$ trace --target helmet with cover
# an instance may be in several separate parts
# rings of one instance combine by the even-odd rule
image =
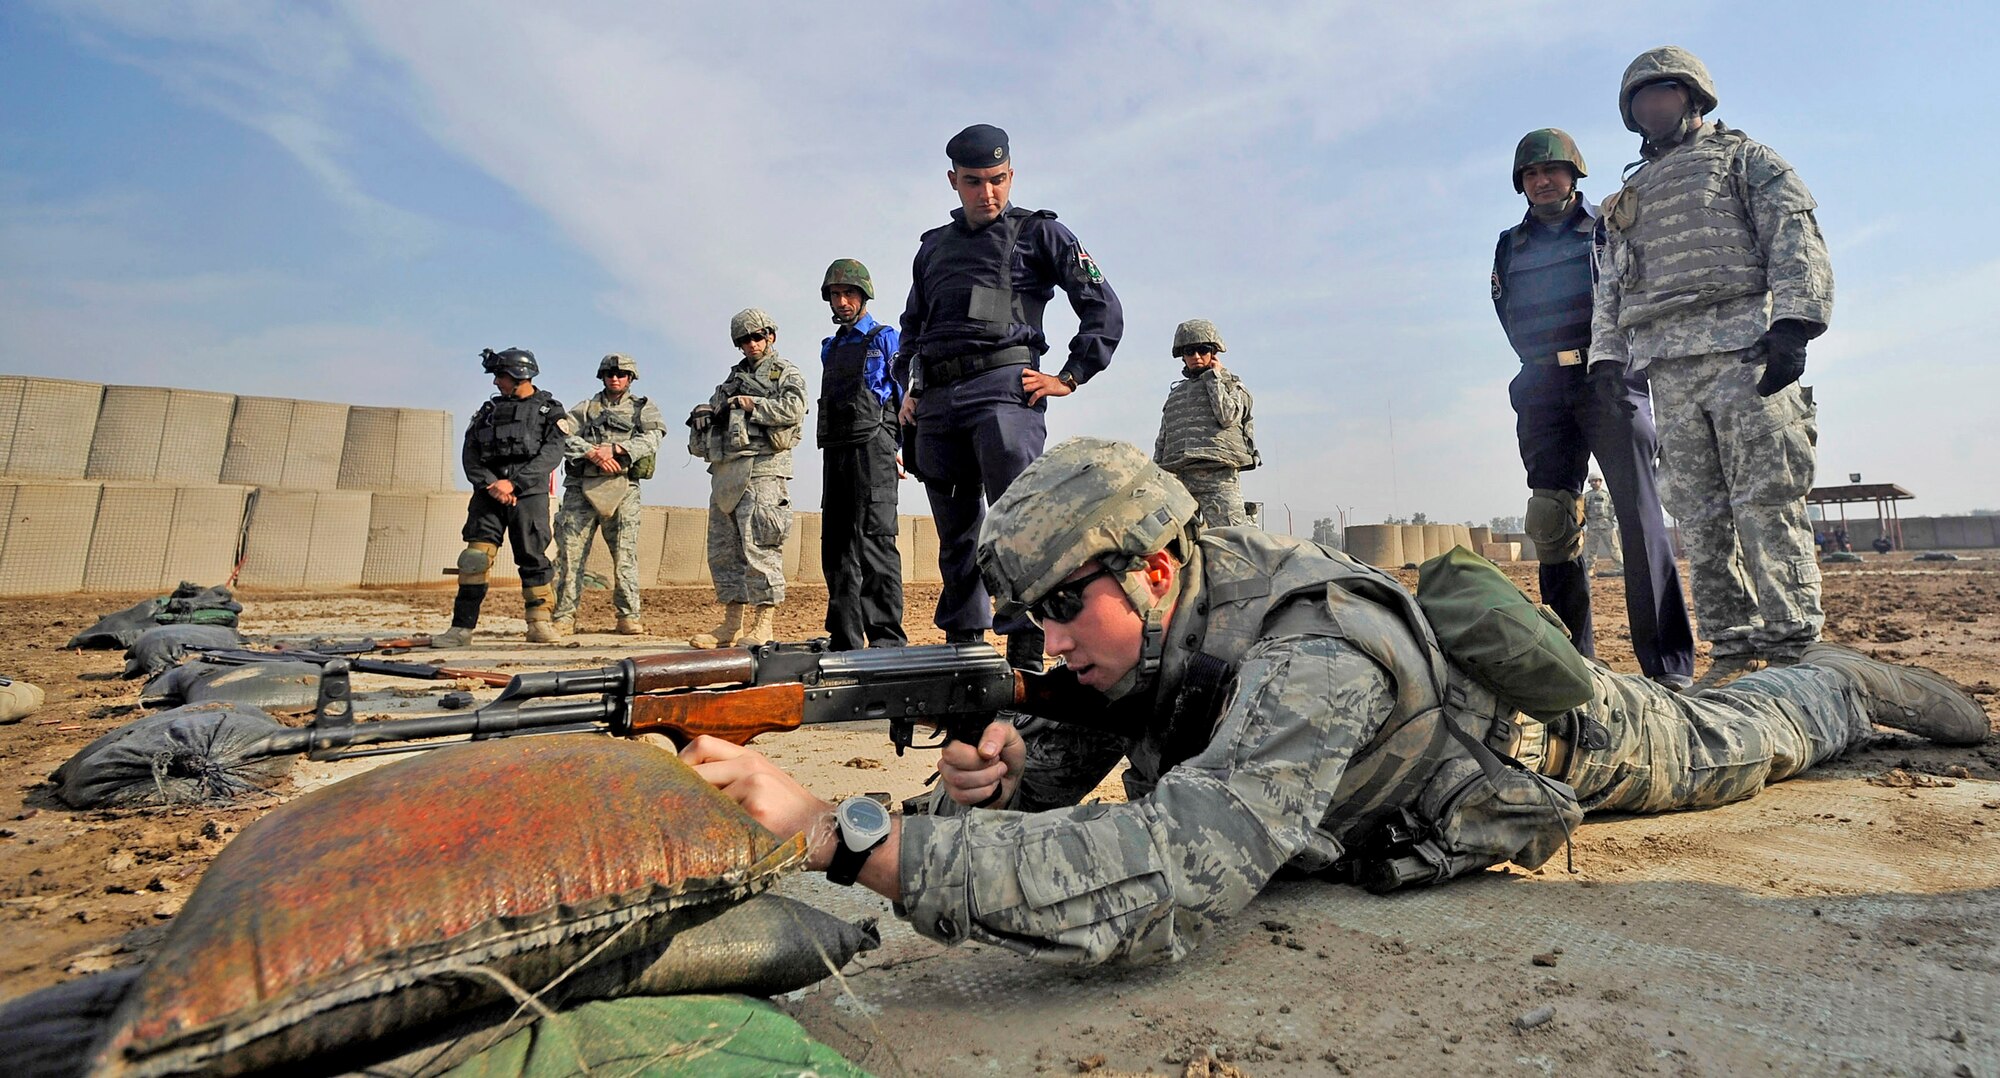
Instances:
[[[1193,345],[1212,344],[1217,353],[1226,352],[1226,347],[1214,323],[1207,319],[1191,319],[1178,324],[1174,335],[1172,355],[1176,357],[1185,357]]]
[[[1719,103],[1714,84],[1704,64],[1687,49],[1669,45],[1651,49],[1635,58],[1627,68],[1621,81],[1619,100],[1621,115],[1628,130],[1644,135],[1632,112],[1632,99],[1643,86],[1668,79],[1680,82],[1688,90],[1690,111],[1704,115],[1712,113]]]
[[[855,259],[843,258],[831,263],[824,274],[820,293],[823,301],[829,299],[829,288],[840,285],[856,288],[870,301],[875,297],[870,273],[864,264]]]

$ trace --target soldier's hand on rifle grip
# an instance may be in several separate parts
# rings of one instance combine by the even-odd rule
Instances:
[[[773,833],[783,837],[804,832],[810,842],[808,866],[822,871],[831,860],[833,835],[829,828],[814,828],[814,823],[832,812],[834,805],[818,798],[758,751],[705,735],[692,738],[679,754],[681,759]],[[652,743],[671,750],[671,743],[663,738]],[[660,735],[646,735],[648,741]]]
[[[1011,802],[1025,764],[1025,744],[1012,723],[996,721],[989,724],[975,745],[960,741],[949,741],[941,751],[938,766],[941,784],[956,803],[972,807],[1002,806]]]

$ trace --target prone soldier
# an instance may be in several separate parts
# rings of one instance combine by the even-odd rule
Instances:
[[[731,318],[730,337],[743,355],[709,399],[689,414],[690,454],[706,459],[711,477],[711,499],[708,512],[707,557],[718,600],[726,605],[723,619],[715,630],[691,638],[692,647],[710,648],[770,642],[775,608],[784,599],[783,546],[793,522],[787,483],[792,474],[792,448],[800,442],[807,405],[806,384],[800,371],[776,352],[777,325],[764,310],[749,307]]]
[[[1649,378],[1659,429],[1663,500],[1680,525],[1691,567],[1691,589],[1700,633],[1712,643],[1712,663],[1699,684],[1715,687],[1744,672],[1797,661],[1823,627],[1820,579],[1805,500],[1815,473],[1816,410],[1809,390],[1800,386],[1808,341],[1824,333],[1833,306],[1833,278],[1812,195],[1785,159],[1736,130],[1707,118],[1719,101],[1703,63],[1681,47],[1665,46],[1642,53],[1625,69],[1618,103],[1627,128],[1641,135],[1643,164],[1603,206],[1588,378],[1605,399],[1622,408],[1630,403],[1623,388],[1642,371]]]
[[[1436,883],[1507,861],[1534,868],[1560,850],[1584,811],[1658,812],[1733,803],[1843,753],[1881,723],[1955,746],[1984,741],[1990,724],[1979,705],[1941,676],[1824,643],[1808,649],[1798,665],[1747,675],[1725,692],[1678,694],[1644,677],[1617,674],[1573,655],[1585,702],[1533,725],[1446,655],[1417,601],[1384,572],[1304,541],[1248,528],[1202,530],[1190,495],[1134,446],[1080,437],[1061,444],[1023,472],[989,516],[978,554],[988,585],[1007,609],[1033,614],[1079,684],[1099,694],[1089,726],[1118,725],[1120,737],[1051,722],[1027,733],[997,721],[973,744],[953,742],[941,752],[939,814],[890,818],[866,797],[829,805],[753,750],[708,737],[691,740],[682,757],[775,833],[809,835],[808,864],[838,883],[858,882],[891,899],[917,932],[949,944],[975,938],[1039,959],[1072,964],[1178,961],[1283,870],[1361,879],[1377,889]],[[1123,758],[1127,803],[1081,803]]]
[[[556,642],[550,609],[552,568],[547,552],[551,538],[549,499],[550,476],[562,457],[565,437],[558,425],[565,412],[554,396],[532,384],[539,371],[533,352],[512,347],[504,351],[482,350],[482,362],[497,392],[474,414],[463,439],[462,466],[473,487],[461,536],[468,545],[458,558],[458,580],[450,629],[433,637],[433,647],[467,647],[488,590],[488,575],[503,537],[510,543],[521,582],[529,643]]]
[[[1218,354],[1227,350],[1215,325],[1205,318],[1183,321],[1176,329],[1171,353],[1183,363],[1182,378],[1171,386],[1165,405],[1152,459],[1181,482],[1197,500],[1203,523],[1210,528],[1243,525],[1248,520],[1239,484],[1239,472],[1256,467],[1259,461],[1255,446],[1251,396],[1235,373],[1222,366]]]
[[[660,411],[648,398],[631,393],[631,384],[639,378],[635,361],[622,353],[604,355],[596,371],[603,388],[563,418],[565,488],[556,523],[556,591],[553,626],[559,636],[572,633],[582,590],[585,564],[593,535],[601,526],[614,563],[614,602],[618,634],[644,634],[637,556],[643,517],[639,480],[651,477],[665,429]]]

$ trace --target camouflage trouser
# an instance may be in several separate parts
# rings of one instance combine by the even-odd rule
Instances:
[[[641,611],[638,553],[643,514],[639,487],[635,483],[610,518],[600,518],[580,489],[567,486],[557,516],[555,528],[556,561],[554,619],[573,619],[580,601],[587,558],[594,534],[601,525],[614,562],[614,606],[619,617],[639,618]]]
[[[1242,525],[1248,522],[1240,489],[1238,469],[1228,467],[1202,468],[1190,467],[1173,473],[1197,500],[1205,527],[1218,527]]]
[[[1864,740],[1872,730],[1866,705],[1851,681],[1833,670],[1803,664],[1765,669],[1740,678],[1724,689],[1684,695],[1674,693],[1645,678],[1596,669],[1597,694],[1589,714],[1608,730],[1611,740],[1607,748],[1581,751],[1560,777],[1575,788],[1586,811],[1655,812],[1709,807],[1749,798],[1768,784],[1790,778]]]
[[[776,605],[784,602],[783,547],[793,520],[784,476],[759,476],[749,479],[747,489],[732,511],[725,511],[712,495],[708,518],[708,562],[719,602]]]
[[[1807,394],[1795,384],[1766,399],[1754,389],[1762,366],[1741,364],[1742,351],[1660,360],[1648,367],[1660,440],[1662,502],[1678,522],[1690,561],[1692,593],[1700,635],[1712,642],[1715,657],[1755,652],[1794,657],[1819,636],[1823,621],[1819,573],[1804,497],[1812,485],[1815,467],[1816,411]]]
[[[1594,565],[1595,559],[1601,556],[1610,558],[1622,568],[1622,555],[1617,527],[1615,521],[1604,525],[1592,525],[1587,528],[1584,556],[1587,565]]]

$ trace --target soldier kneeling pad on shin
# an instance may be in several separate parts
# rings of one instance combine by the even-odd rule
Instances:
[[[498,552],[496,544],[470,543],[457,558],[458,582],[462,585],[483,585],[487,583],[488,573]]]
[[[1561,489],[1534,488],[1527,506],[1524,526],[1527,535],[1535,543],[1538,560],[1544,564],[1559,564],[1581,557],[1585,540],[1583,503],[1576,493]]]

